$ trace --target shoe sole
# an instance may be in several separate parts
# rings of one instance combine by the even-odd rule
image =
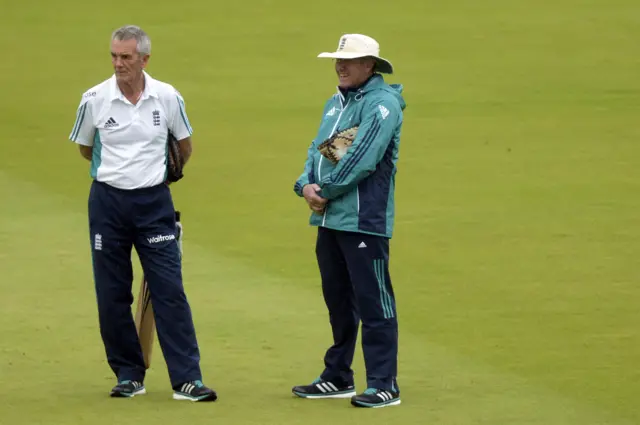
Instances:
[[[356,407],[373,408],[380,408],[393,406],[400,405],[402,400],[398,399],[389,402],[383,403],[379,403],[373,404],[369,403],[365,403],[357,401],[352,401],[352,405]]]
[[[345,392],[341,393],[329,394],[322,394],[314,395],[297,392],[293,390],[293,394],[301,398],[310,399],[329,399],[333,398],[335,399],[350,398],[356,394],[355,390],[353,391]]]
[[[132,398],[137,395],[142,395],[146,394],[146,390],[144,387],[137,390],[132,393],[116,392],[112,392],[110,393],[110,397],[115,398]]]
[[[204,396],[199,397],[195,397],[177,393],[173,393],[173,399],[176,400],[192,401],[193,402],[214,401],[217,399],[217,395],[213,394],[209,394]]]

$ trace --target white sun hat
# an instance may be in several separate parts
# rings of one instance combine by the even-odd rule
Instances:
[[[317,57],[322,58],[351,59],[370,56],[375,58],[377,63],[376,70],[377,72],[393,74],[393,66],[389,61],[379,56],[380,52],[379,43],[374,39],[368,36],[360,34],[345,34],[340,38],[337,50],[334,52],[326,52],[320,53]]]

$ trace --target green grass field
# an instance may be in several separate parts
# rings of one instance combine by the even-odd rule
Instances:
[[[305,4],[287,0],[252,0],[247,2],[165,1],[112,4],[74,0],[26,1],[4,4],[0,17],[2,154],[0,158],[0,311],[0,424],[52,424],[175,423],[262,424],[398,424],[623,425],[640,423],[640,332],[638,256],[640,252],[640,157],[638,115],[640,104],[640,4],[635,0],[464,0],[328,1]],[[116,401],[106,396],[114,383],[98,332],[87,226],[88,165],[68,139],[82,91],[111,76],[109,37],[112,29],[127,23],[139,24],[149,32],[153,43],[149,73],[176,86],[183,93],[194,132],[194,155],[184,178],[172,191],[185,223],[185,282],[201,345],[205,381],[220,393],[217,403],[200,405],[172,401],[166,369],[158,345],[147,379],[148,396]],[[308,210],[292,191],[326,98],[336,90],[331,61],[315,58],[318,52],[334,49],[342,32],[362,32],[377,38],[398,72],[386,81],[404,84],[407,105],[397,181],[397,224],[391,250],[391,273],[396,290],[400,324],[400,376],[403,405],[388,409],[357,410],[344,401],[307,401],[291,397],[290,387],[317,377],[330,336],[314,253],[314,229],[307,226]],[[366,384],[360,350],[355,364],[358,389]],[[136,257],[135,294],[141,277]]]

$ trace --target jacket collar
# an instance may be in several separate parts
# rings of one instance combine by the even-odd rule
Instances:
[[[337,87],[337,94],[341,101],[345,102],[344,101],[351,98],[360,97],[366,93],[380,87],[384,84],[384,80],[381,74],[374,73],[372,76],[361,85],[357,87],[346,89],[342,89],[339,87]]]

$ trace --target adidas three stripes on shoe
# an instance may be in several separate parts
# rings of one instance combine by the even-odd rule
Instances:
[[[392,390],[385,390],[372,388],[368,388],[361,394],[352,397],[351,402],[352,405],[358,407],[373,408],[377,408],[398,405],[401,403],[399,392]]]
[[[110,396],[116,398],[130,398],[139,395],[145,394],[146,390],[142,382],[129,380],[119,381],[116,386],[114,386],[110,393]]]
[[[173,399],[178,400],[185,400],[197,402],[208,401],[214,401],[218,398],[216,392],[205,386],[201,381],[197,380],[184,383],[175,387],[174,390]]]
[[[318,378],[309,385],[294,386],[292,390],[293,394],[302,398],[313,398],[317,399],[330,398],[348,398],[353,396],[356,394],[354,385],[347,385],[329,381]]]

